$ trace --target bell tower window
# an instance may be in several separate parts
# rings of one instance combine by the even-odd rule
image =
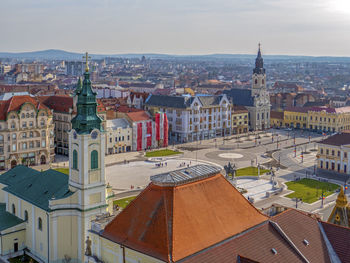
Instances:
[[[255,79],[255,83],[256,85],[258,81],[256,80],[258,79]]]
[[[91,153],[91,169],[97,169],[98,167],[98,152],[95,150],[94,149]]]
[[[73,150],[73,166],[72,167],[73,169],[77,169],[78,165],[78,155],[76,150]]]

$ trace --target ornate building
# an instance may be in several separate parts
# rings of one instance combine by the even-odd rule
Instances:
[[[54,158],[54,125],[52,119],[52,113],[50,109],[44,105],[36,98],[29,95],[5,94],[4,99],[0,101],[0,169],[9,169],[19,164],[34,165],[46,164],[52,162]]]
[[[97,108],[96,93],[91,89],[90,74],[87,67],[81,89],[77,89],[77,114],[72,120],[72,129],[69,133],[69,175],[51,169],[40,172],[22,165],[18,165],[0,176],[0,255],[4,257],[13,257],[24,252],[39,262],[69,262],[73,263],[88,262],[86,254],[89,250],[89,244],[88,231],[91,227],[91,222],[98,215],[105,214],[113,209],[111,200],[112,192],[110,187],[106,187],[104,159],[105,151],[105,133],[101,125],[102,121],[97,114]]]
[[[249,124],[250,130],[264,130],[270,128],[270,101],[269,94],[266,88],[266,74],[265,69],[263,66],[263,59],[261,55],[260,43],[257,57],[255,63],[255,68],[253,69],[252,82],[252,86],[251,90],[235,89],[224,91],[232,100],[235,106],[244,106],[248,109],[249,115]]]

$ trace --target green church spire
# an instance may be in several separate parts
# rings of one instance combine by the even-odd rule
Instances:
[[[101,130],[101,124],[102,120],[100,118],[97,114],[97,108],[96,93],[92,89],[89,70],[88,65],[88,55],[86,52],[86,66],[83,83],[81,85],[81,79],[79,79],[76,90],[76,96],[78,96],[77,103],[76,108],[77,106],[77,114],[72,120],[72,128],[76,130],[80,134],[86,134],[90,133],[94,129]]]

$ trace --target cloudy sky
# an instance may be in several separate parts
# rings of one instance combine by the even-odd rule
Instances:
[[[0,0],[0,51],[30,51],[48,49],[63,49],[68,51],[110,54],[129,53],[203,54],[220,53],[239,53],[248,54],[256,52],[258,42],[262,43],[264,54],[315,55],[350,56],[350,0]]]

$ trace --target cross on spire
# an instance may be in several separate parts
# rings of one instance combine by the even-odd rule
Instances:
[[[88,59],[90,58],[92,58],[88,56],[88,51],[87,53],[86,51],[85,56],[82,57],[85,59],[86,59],[86,64],[85,71],[88,72],[89,72]]]

